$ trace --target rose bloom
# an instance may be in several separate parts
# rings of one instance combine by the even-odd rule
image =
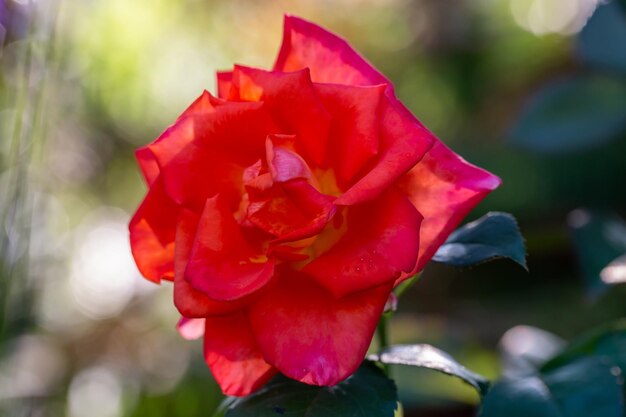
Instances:
[[[468,163],[445,146],[396,99],[391,82],[364,59],[346,41],[316,25],[296,17],[285,16],[283,44],[272,71],[242,66],[218,74],[218,98],[205,91],[157,140],[135,152],[149,190],[130,223],[131,250],[142,274],[150,281],[173,280],[175,305],[183,317],[178,328],[187,339],[204,335],[204,355],[208,365],[225,394],[241,396],[251,393],[278,372],[307,384],[334,385],[351,375],[363,360],[388,297],[396,285],[420,271],[465,215],[501,182],[497,177]]]

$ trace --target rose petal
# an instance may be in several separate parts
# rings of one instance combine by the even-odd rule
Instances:
[[[281,146],[281,142],[285,142],[285,138],[289,138],[290,142],[295,141],[295,136],[273,135],[269,135],[266,141],[266,159],[273,181],[278,182],[285,182],[294,179],[312,179],[312,173],[306,161],[298,154],[286,146]]]
[[[129,226],[131,249],[134,258],[139,270],[145,278],[159,284],[161,279],[172,280],[174,269],[174,242],[176,227],[176,221],[179,211],[179,207],[171,201],[165,193],[160,175],[155,181],[130,222]]]
[[[315,84],[316,88],[324,106],[328,110],[332,117],[329,141],[329,156],[340,187],[345,188],[352,183],[352,180],[378,152],[380,131],[379,130],[379,107],[386,85],[381,85],[370,87],[360,87],[331,84]]]
[[[247,219],[253,224],[278,238],[275,242],[282,242],[302,239],[313,235],[321,231],[334,214],[335,210],[332,197],[323,194],[319,192],[304,179],[295,179],[284,183],[275,183],[270,189],[263,191],[250,190],[249,196],[250,202],[247,215]]]
[[[391,285],[381,286],[339,299],[330,294],[309,277],[301,272],[282,269],[280,282],[251,306],[248,313],[253,330],[265,360],[287,376],[308,384],[321,385],[334,385],[351,375],[358,367],[364,358],[386,301],[391,289]]]
[[[264,360],[262,356],[250,327],[248,320],[243,313],[237,313],[232,315],[221,317],[206,318],[206,325],[204,343],[204,353],[205,359],[214,377],[226,395],[241,396],[248,395],[267,382],[270,378],[276,374],[276,370]]]
[[[220,301],[232,301],[251,294],[258,290],[267,284],[273,276],[274,268],[274,261],[266,258],[264,254],[250,245],[244,237],[238,224],[218,195],[207,200],[199,222],[195,240],[189,255],[189,259],[185,272],[185,279],[197,290],[203,292],[212,299]]]
[[[311,79],[315,82],[354,85],[366,85],[389,84],[391,83],[357,52],[342,38],[322,28],[315,24],[295,16],[285,15],[283,41],[274,69],[278,71],[294,71],[309,67],[311,74]]]
[[[198,339],[204,335],[205,329],[205,318],[193,318],[181,317],[177,325],[177,329],[179,333],[184,339],[189,340],[194,340]]]
[[[420,232],[420,249],[416,268],[404,277],[410,276],[421,270],[460,222],[486,195],[501,184],[501,180],[496,176],[467,162],[444,145],[438,141],[421,162],[410,171],[401,181],[401,186],[417,209],[424,217]]]
[[[416,123],[413,118],[407,118],[386,95],[381,103],[380,127],[381,131],[378,159],[374,166],[336,201],[336,205],[351,205],[371,200],[379,195],[422,159],[425,154],[437,139],[427,130]]]
[[[150,187],[153,185],[159,175],[160,171],[157,162],[152,153],[148,147],[139,147],[135,152],[135,156],[146,184]]]
[[[183,117],[167,130],[149,147],[160,167],[166,191],[175,202],[201,212],[205,200],[219,192],[231,204],[238,204],[242,188],[241,179],[244,168],[251,165],[264,154],[265,140],[268,134],[275,133],[271,119],[261,103],[227,103],[200,117],[195,116]]]
[[[296,144],[297,150],[317,165],[322,164],[326,156],[326,148],[330,117],[320,101],[311,81],[308,69],[287,73],[266,71],[259,69],[240,66],[236,66],[233,75],[233,86],[238,90],[240,100],[261,101],[266,103],[270,111],[278,120],[283,129],[280,133],[292,133],[297,135],[299,139]]]
[[[344,236],[329,250],[304,267],[303,271],[312,276],[336,297],[341,297],[358,291],[388,283],[393,283],[402,273],[411,271],[415,266],[419,248],[420,225],[422,216],[405,196],[391,189],[373,202],[349,207],[347,213],[347,230]]]
[[[217,85],[218,97],[226,99],[230,97],[229,96],[231,91],[232,83],[232,71],[223,71],[221,72],[217,72]]]
[[[189,254],[196,236],[196,232],[200,217],[197,213],[183,209],[180,213],[176,231],[175,252],[174,297],[174,303],[181,315],[190,318],[201,318],[209,316],[228,314],[240,310],[246,306],[250,300],[246,298],[234,301],[218,301],[210,299],[207,295],[202,292],[196,290],[184,279],[184,273],[188,262]]]
[[[219,106],[225,104],[226,102],[218,98],[213,97],[212,95],[205,90],[179,117],[179,119],[185,117],[196,115],[200,115],[212,112]]]

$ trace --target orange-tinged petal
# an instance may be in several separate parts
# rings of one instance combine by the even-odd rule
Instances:
[[[179,208],[165,193],[161,177],[157,177],[145,198],[130,221],[129,228],[132,253],[139,270],[145,278],[158,283],[163,279],[173,280],[174,264],[174,241],[176,229],[176,222],[179,212]]]
[[[206,323],[204,345],[204,353],[205,359],[214,377],[226,395],[241,396],[248,395],[268,381],[277,371],[263,359],[261,352],[254,337],[247,318],[244,313],[236,313],[228,316],[207,318]]]
[[[280,134],[297,134],[296,148],[303,156],[317,165],[322,164],[326,157],[326,148],[330,117],[320,100],[312,83],[307,69],[291,73],[271,72],[249,67],[236,66],[233,75],[233,85],[238,92],[240,100],[263,101],[282,128]]]

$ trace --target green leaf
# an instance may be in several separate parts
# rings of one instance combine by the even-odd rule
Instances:
[[[482,397],[486,393],[489,387],[489,381],[485,378],[469,370],[461,365],[448,354],[432,346],[424,344],[417,345],[397,345],[388,347],[377,354],[369,355],[367,359],[379,361],[385,364],[417,366],[416,367],[426,368],[444,373],[459,378],[476,389]]]
[[[527,270],[526,255],[524,242],[514,217],[507,213],[491,212],[475,221],[467,224],[452,233],[447,240],[439,249],[433,257],[434,261],[460,267],[472,265],[500,258],[507,258],[512,259]]]
[[[585,357],[545,373],[539,373],[520,378],[502,380],[496,383],[486,396],[482,405],[479,417],[624,417],[623,391],[623,381],[619,369],[605,358],[595,357]]]
[[[344,381],[332,387],[318,387],[297,382],[280,375],[276,377],[258,391],[244,398],[238,399],[228,407],[224,417],[343,417],[347,416],[356,417],[393,417],[397,406],[397,393],[395,383],[391,380],[374,364],[366,361],[361,366],[356,373]]]
[[[607,357],[618,366],[626,371],[626,318],[618,321],[593,330],[574,341],[558,354],[547,362],[541,367],[542,371],[549,371],[582,357],[593,356]]]
[[[552,83],[534,95],[522,112],[510,136],[511,143],[535,152],[553,154],[587,150],[607,143],[615,139],[626,130],[626,84],[621,80],[599,77],[575,77]]]
[[[614,1],[602,6],[598,7],[581,32],[579,39],[578,51],[583,60],[588,63],[595,66],[617,72],[626,73],[626,38],[626,1],[620,1],[622,2]]]
[[[594,212],[578,209],[571,212],[568,217],[568,223],[589,293],[593,297],[599,296],[607,290],[611,284],[626,282],[626,228],[626,224],[620,217],[610,212]]]

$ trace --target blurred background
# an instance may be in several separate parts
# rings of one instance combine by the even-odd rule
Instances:
[[[403,296],[391,325],[391,341],[430,343],[449,352],[469,368],[493,379],[515,365],[515,358],[540,355],[592,327],[625,315],[625,290],[615,285],[626,280],[626,160],[626,2],[590,0],[313,0],[259,2],[251,0],[0,0],[0,397],[0,416],[126,417],[135,416],[210,416],[222,397],[202,359],[201,341],[189,342],[177,336],[171,285],[153,286],[139,276],[129,252],[127,222],[145,193],[132,150],[156,138],[204,88],[215,92],[214,71],[240,63],[268,68],[272,65],[281,41],[283,12],[295,13],[343,35],[396,84],[398,95],[429,128],[465,158],[501,176],[505,183],[468,217],[470,221],[489,211],[507,211],[515,215],[527,240],[529,273],[513,263],[495,262],[462,271],[431,263],[415,286]],[[474,391],[456,380],[416,369],[394,369],[407,416],[472,416],[478,399]]]

